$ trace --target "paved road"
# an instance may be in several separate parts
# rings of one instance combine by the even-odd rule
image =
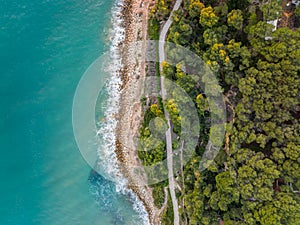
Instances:
[[[168,169],[169,185],[170,193],[172,201],[174,216],[174,225],[179,225],[179,217],[178,204],[177,199],[175,193],[175,186],[174,179],[173,164],[172,145],[171,128],[171,124],[169,115],[167,111],[165,109],[165,118],[167,122],[169,128],[166,132],[166,139],[167,157]],[[165,61],[164,41],[166,40],[166,35],[173,21],[171,19],[173,11],[178,10],[178,9],[182,2],[182,0],[176,0],[176,2],[174,6],[170,16],[167,21],[164,25],[161,31],[159,38],[159,62]],[[164,76],[161,76],[161,91],[162,99],[165,100],[166,98],[166,90],[164,86]],[[162,70],[162,66],[160,62],[160,70],[161,72]]]

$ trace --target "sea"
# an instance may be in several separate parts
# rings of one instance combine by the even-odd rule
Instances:
[[[72,110],[74,95],[83,75],[92,63],[105,53],[114,54],[115,46],[120,38],[116,33],[122,2],[118,0],[0,0],[0,153],[0,225],[136,225],[148,224],[147,217],[145,210],[134,194],[119,184],[106,178],[93,170],[83,157],[75,140],[72,123]],[[101,102],[103,107],[99,107],[97,113],[104,118],[111,105],[104,103],[117,94],[111,95],[110,91],[118,91],[109,86],[118,75],[113,73],[118,68],[111,68],[107,89],[108,93],[100,95],[97,102]],[[105,132],[115,131],[109,125],[100,121],[99,130],[95,130],[101,140],[106,137]],[[106,151],[105,139],[94,143],[102,151]],[[117,171],[116,165],[109,163],[113,171]]]

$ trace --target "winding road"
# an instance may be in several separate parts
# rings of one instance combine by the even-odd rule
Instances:
[[[168,127],[169,127],[167,131],[166,132],[166,138],[167,160],[168,168],[169,188],[172,201],[174,217],[174,225],[179,225],[179,217],[178,204],[175,192],[175,183],[174,181],[173,162],[172,137],[171,134],[171,125],[170,118],[168,113],[165,108],[165,118],[167,122]],[[182,2],[182,0],[176,0],[176,2],[172,10],[168,19],[164,25],[160,33],[159,40],[159,53],[160,71],[162,71],[162,66],[161,62],[165,61],[165,52],[164,50],[166,35],[173,21],[172,22],[172,17],[173,11],[179,10],[178,9]],[[164,84],[165,81],[164,76],[160,76],[161,82],[161,96],[163,100],[166,100],[166,90]]]

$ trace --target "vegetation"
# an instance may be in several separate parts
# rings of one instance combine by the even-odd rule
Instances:
[[[226,136],[220,152],[207,170],[200,171],[201,158],[209,139],[209,134],[213,128],[208,121],[215,110],[208,103],[206,93],[191,78],[191,74],[182,72],[180,64],[174,67],[164,63],[163,75],[172,80],[184,90],[194,102],[197,109],[200,122],[200,139],[192,157],[185,163],[183,173],[178,173],[177,178],[181,191],[178,198],[181,206],[180,212],[183,222],[187,224],[263,225],[300,224],[300,62],[300,29],[282,24],[276,27],[267,22],[280,18],[285,12],[279,0],[259,0],[255,1],[215,0],[185,0],[179,10],[174,13],[173,24],[168,35],[168,41],[188,48],[200,56],[216,75],[223,90],[228,113]],[[141,132],[142,148],[151,147],[151,151],[139,153],[144,165],[151,165],[166,157],[164,140],[158,139],[166,129],[161,105],[156,103],[149,106],[145,113],[144,122]],[[191,113],[179,105],[185,104],[185,99],[170,91],[173,98],[164,103],[171,117],[173,132],[180,136],[182,120]],[[159,0],[153,12],[153,16],[157,22],[165,20],[171,4]],[[169,205],[163,216],[165,224],[171,224],[167,214],[172,212],[169,199]],[[149,123],[152,118],[158,134],[149,132]],[[163,190],[163,184],[157,184],[155,191],[156,195]],[[293,14],[299,15],[299,7],[291,9]],[[162,201],[157,201],[157,205],[161,205]]]
[[[172,202],[171,200],[170,193],[168,195],[168,205],[164,212],[163,212],[161,216],[162,220],[162,224],[169,225],[173,225],[174,218]]]

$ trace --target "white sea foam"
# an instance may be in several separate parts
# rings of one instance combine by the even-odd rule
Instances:
[[[123,20],[121,12],[123,4],[123,0],[117,0],[117,1],[112,9],[112,28],[110,36],[111,37],[110,58],[109,60],[110,64],[108,68],[110,75],[110,80],[107,85],[108,94],[109,96],[106,106],[105,117],[106,119],[104,123],[101,123],[98,133],[101,137],[100,144],[98,151],[99,162],[104,170],[107,177],[116,182],[116,191],[121,193],[129,197],[133,204],[134,210],[138,212],[140,219],[142,219],[144,225],[148,225],[149,223],[148,214],[143,204],[132,190],[127,189],[127,181],[121,173],[118,167],[117,155],[116,155],[115,151],[117,120],[114,116],[118,114],[120,105],[120,93],[119,88],[122,83],[120,71],[122,67],[122,62],[119,50],[119,45],[125,41],[125,29],[123,26]],[[136,224],[140,224],[140,222]]]

